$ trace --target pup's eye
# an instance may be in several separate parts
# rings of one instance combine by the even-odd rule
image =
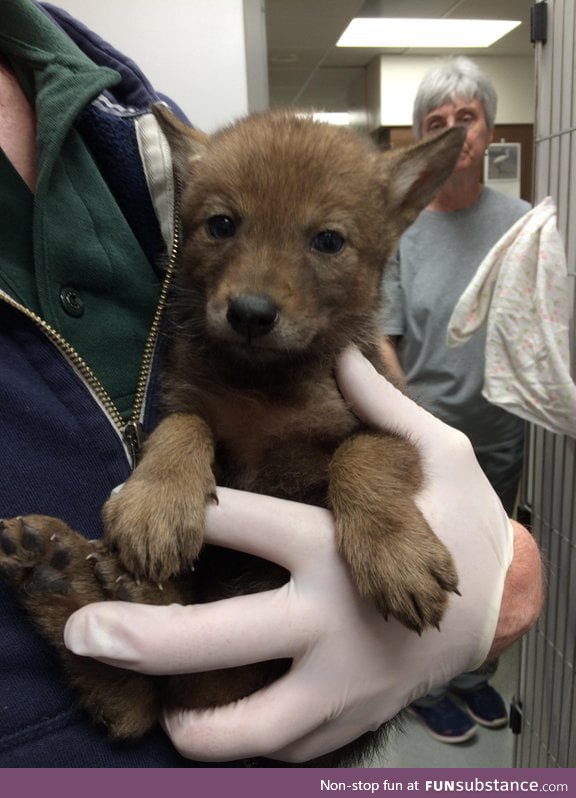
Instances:
[[[320,232],[315,235],[311,242],[311,248],[324,254],[337,254],[343,248],[345,241],[342,235],[336,231],[328,229]]]
[[[236,224],[231,217],[224,215],[215,215],[207,220],[206,224],[209,234],[216,239],[222,239],[234,237],[236,230]]]

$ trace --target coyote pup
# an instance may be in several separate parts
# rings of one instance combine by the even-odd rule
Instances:
[[[162,703],[187,707],[208,706],[239,699],[278,677],[291,663],[282,661],[184,677],[155,678],[124,671],[66,652],[61,635],[68,616],[81,605],[105,598],[160,603],[190,603],[280,585],[288,576],[281,568],[241,554],[203,546],[204,512],[221,485],[329,507],[334,514],[338,544],[361,594],[416,632],[440,623],[449,592],[457,590],[457,578],[450,555],[428,526],[412,498],[423,482],[418,453],[407,440],[365,427],[344,403],[332,371],[339,352],[353,343],[381,370],[375,317],[383,268],[398,239],[452,171],[464,140],[457,128],[405,150],[382,153],[348,130],[327,126],[281,110],[251,116],[208,138],[183,124],[161,104],[153,111],[170,145],[181,194],[179,204],[182,242],[173,290],[171,338],[163,382],[166,416],[145,443],[143,457],[125,486],[104,505],[105,539],[94,545],[57,520],[35,515],[3,522],[0,540],[0,574],[13,584],[42,631],[58,646],[84,707],[118,739],[141,735],[156,723]],[[339,753],[322,764],[343,762]]]

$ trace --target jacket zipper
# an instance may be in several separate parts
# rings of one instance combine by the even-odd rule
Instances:
[[[154,351],[172,279],[176,266],[180,243],[179,214],[175,211],[173,242],[161,289],[159,299],[145,346],[136,389],[133,412],[130,421],[126,423],[119,412],[111,397],[82,357],[66,340],[62,335],[38,315],[2,292],[2,298],[10,305],[23,313],[35,323],[61,352],[65,355],[86,383],[112,421],[120,436],[128,453],[132,469],[137,465],[144,439],[142,424],[142,417]]]
[[[132,468],[136,466],[140,457],[144,440],[144,435],[142,425],[142,417],[150,375],[151,366],[162,319],[176,266],[180,243],[180,230],[178,206],[179,185],[175,185],[175,207],[172,246],[158,302],[146,343],[139,373],[134,402],[134,409],[131,420],[125,426],[122,419],[122,437],[130,452]]]

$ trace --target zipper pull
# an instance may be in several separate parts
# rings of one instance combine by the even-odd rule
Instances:
[[[125,442],[129,450],[132,464],[132,469],[134,469],[138,463],[141,453],[144,440],[144,434],[142,424],[138,421],[132,420],[125,425],[123,436]]]

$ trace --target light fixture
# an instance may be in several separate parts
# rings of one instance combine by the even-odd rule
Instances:
[[[474,48],[489,47],[509,32],[521,24],[521,21],[509,20],[463,19],[379,18],[364,18],[360,17],[352,20],[336,44],[340,47],[402,48]]]

